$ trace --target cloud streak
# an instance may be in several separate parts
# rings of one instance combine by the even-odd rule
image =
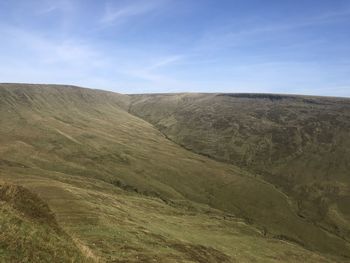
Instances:
[[[101,24],[106,25],[113,25],[124,22],[131,18],[147,14],[159,8],[167,2],[164,0],[144,1],[146,0],[137,0],[129,4],[116,6],[109,3],[105,4],[105,11],[100,21]]]
[[[123,88],[134,87],[133,82],[146,81],[150,86],[155,85],[159,86],[172,84],[175,85],[175,81],[159,71],[182,61],[185,57],[182,55],[173,55],[159,56],[155,58],[154,54],[140,53],[134,52],[132,56],[125,52],[125,50],[116,48],[116,51],[112,53],[97,47],[80,39],[70,38],[58,39],[60,38],[49,38],[44,36],[38,32],[26,30],[17,27],[0,25],[0,33],[7,41],[7,45],[20,49],[24,53],[25,59],[22,60],[12,61],[11,56],[7,58],[3,57],[3,63],[6,67],[0,66],[0,79],[5,79],[15,82],[26,81],[40,83],[51,82],[92,86],[103,88],[120,87],[120,83],[123,83],[123,79],[130,79]],[[59,81],[60,76],[64,76],[65,82]],[[119,77],[117,81],[115,79]]]
[[[350,10],[348,9],[338,11],[331,11],[301,19],[295,22],[283,22],[281,21],[277,24],[264,24],[243,29],[234,29],[227,26],[223,28],[215,28],[205,32],[196,47],[197,50],[210,49],[216,49],[233,47],[246,44],[248,42],[264,39],[271,37],[276,38],[276,34],[285,34],[291,31],[307,27],[318,26],[328,24],[335,23],[342,19],[347,19],[350,15]]]
[[[21,47],[23,51],[32,56],[37,58],[37,62],[45,64],[63,63],[80,65],[90,61],[90,65],[94,65],[92,61],[96,60],[99,55],[97,51],[92,48],[87,44],[81,43],[81,41],[67,38],[62,40],[58,39],[52,39],[46,38],[35,32],[33,32],[16,27],[10,26],[0,26],[0,31],[2,35],[8,39],[10,45],[16,45]]]
[[[39,15],[49,15],[53,13],[53,12],[60,11],[64,13],[66,13],[71,12],[74,8],[74,2],[65,0],[59,0],[55,1],[51,0],[42,0],[37,4],[35,9],[38,11],[34,12]]]

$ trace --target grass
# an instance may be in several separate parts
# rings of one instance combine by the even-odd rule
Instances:
[[[72,248],[78,247],[86,258],[96,262],[237,262],[296,262],[303,260],[309,262],[332,262],[334,258],[321,255],[304,249],[298,245],[267,237],[260,231],[241,219],[207,206],[187,201],[167,203],[157,198],[144,196],[131,192],[126,192],[102,181],[52,173],[39,175],[35,171],[28,173],[36,175],[23,175],[20,170],[14,169],[9,177],[3,176],[1,178],[13,183],[22,182],[25,188],[44,196],[57,217],[58,223],[71,237],[75,244],[69,243]],[[40,239],[50,237],[46,242],[52,249],[52,253],[58,256],[65,255],[55,241],[53,232],[39,230],[46,227],[41,223],[33,227],[39,238],[33,238],[24,248],[39,252],[43,251]],[[16,250],[5,249],[11,255],[28,252],[17,245]],[[24,237],[29,235],[16,232],[6,233],[2,234],[7,237]],[[43,254],[31,262],[47,262],[49,258]],[[10,227],[16,227],[22,224],[13,221]],[[70,262],[72,257],[62,257],[64,262]],[[54,257],[51,262],[60,262]],[[19,242],[16,238],[15,243]]]
[[[233,164],[245,169],[269,182],[285,193],[295,205],[299,216],[328,231],[350,242],[350,214],[345,201],[350,199],[349,179],[350,159],[350,99],[336,98],[265,94],[157,94],[155,95],[133,95],[130,112],[152,123],[169,138],[187,149],[218,160]]]
[[[318,262],[345,261],[350,255],[349,245],[341,238],[298,216],[298,209],[292,199],[273,185],[234,165],[222,163],[189,151],[170,141],[149,123],[127,112],[131,97],[122,95],[73,87],[1,84],[0,89],[0,180],[11,184],[24,186],[46,203],[54,214],[58,225],[73,241],[72,247],[85,257],[93,261],[110,262],[208,262],[297,262],[301,261]]]
[[[57,262],[61,261],[68,262],[90,262],[83,255],[72,240],[60,227],[57,223],[54,216],[46,204],[35,195],[23,187],[12,185],[2,185],[0,188],[0,200],[1,204],[0,213],[0,224],[1,228],[0,241],[0,258],[1,262]]]

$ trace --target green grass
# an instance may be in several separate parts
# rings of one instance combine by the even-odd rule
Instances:
[[[79,247],[81,254],[92,261],[101,262],[240,262],[297,262],[301,260],[309,262],[332,262],[337,259],[331,257],[327,258],[319,254],[308,251],[294,244],[267,237],[258,229],[248,224],[244,220],[206,206],[187,201],[166,203],[159,199],[121,190],[101,181],[79,177],[71,177],[67,175],[51,173],[39,175],[36,171],[31,171],[25,176],[21,171],[14,169],[8,177],[4,176],[0,177],[14,183],[21,182],[27,188],[41,196],[45,197],[56,217],[59,224],[71,237],[75,244],[67,242],[69,249]],[[74,257],[67,257],[57,243],[52,230],[48,231],[43,223],[37,224],[33,222],[28,230],[5,232],[1,235],[7,238],[17,237],[13,243],[18,244],[21,237],[26,237],[34,231],[39,238],[31,236],[32,240],[21,247],[17,244],[16,249],[12,250],[7,247],[6,251],[9,255],[28,254],[28,249],[40,255],[28,262],[61,262],[57,258],[49,259],[43,251],[48,250],[52,254],[62,257],[64,262],[69,262]],[[12,220],[10,227],[17,228],[23,224]],[[6,214],[1,213],[2,223]],[[26,259],[26,255],[20,257]]]
[[[236,165],[245,169],[271,183],[283,191],[295,205],[299,216],[330,232],[350,242],[350,214],[348,202],[350,195],[349,180],[350,160],[350,99],[338,98],[258,94],[158,94],[156,95],[133,95],[130,112],[152,123],[170,139],[188,149],[215,159]]]
[[[131,98],[124,95],[71,87],[28,85],[2,85],[0,87],[0,180],[25,187],[45,201],[53,212],[58,224],[69,236],[80,253],[94,261],[121,262],[207,262],[298,262],[302,261],[319,262],[346,261],[344,257],[335,256],[350,256],[350,249],[347,242],[297,215],[298,210],[293,200],[271,184],[233,165],[222,163],[189,151],[170,141],[149,123],[127,112]]]
[[[73,241],[60,227],[57,223],[54,216],[46,204],[36,196],[23,187],[11,185],[2,185],[0,188],[0,224],[1,228],[0,237],[0,262],[57,262],[61,261],[66,262],[90,262],[81,252]]]

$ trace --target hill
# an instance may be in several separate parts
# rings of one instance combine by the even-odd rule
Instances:
[[[274,185],[291,197],[296,206],[298,216],[310,222],[349,241],[350,235],[350,212],[349,208],[350,192],[350,151],[350,99],[286,95],[262,94],[157,94],[153,95],[134,95],[129,111],[152,123],[170,139],[190,150],[246,169]]]
[[[319,262],[346,261],[350,256],[350,245],[343,237],[298,215],[298,208],[292,199],[269,182],[235,165],[216,161],[210,158],[189,151],[169,140],[149,123],[129,113],[136,110],[135,97],[113,93],[70,86],[10,84],[0,84],[0,180],[7,184],[20,185],[43,200],[54,214],[57,224],[67,236],[67,242],[71,242],[72,251],[93,261],[110,262],[216,262],[255,261],[278,262],[295,262],[300,261]],[[169,104],[169,111],[176,107]],[[1,247],[8,254],[9,249]]]

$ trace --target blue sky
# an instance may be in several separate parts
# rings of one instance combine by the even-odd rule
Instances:
[[[0,0],[0,82],[19,82],[71,84],[126,93],[170,92],[259,92],[343,96],[350,97],[350,1],[346,0],[241,0],[110,0],[18,0],[14,1]]]

